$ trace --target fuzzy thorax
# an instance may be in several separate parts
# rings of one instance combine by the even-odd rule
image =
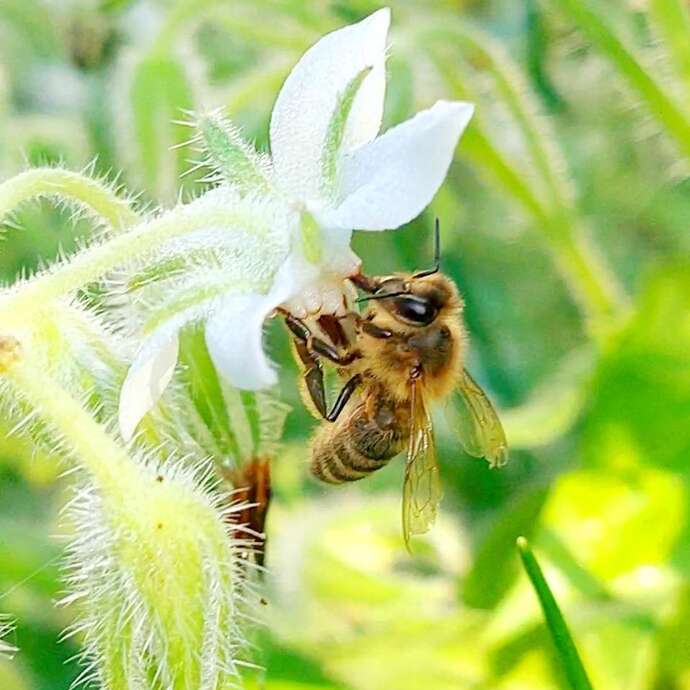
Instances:
[[[414,281],[414,295],[422,295],[438,305],[438,316],[427,326],[407,325],[393,312],[393,300],[374,301],[364,318],[378,327],[392,332],[395,336],[384,340],[362,333],[359,342],[365,376],[369,375],[384,383],[388,391],[396,400],[403,401],[409,399],[411,372],[417,371],[419,381],[428,400],[443,399],[457,386],[462,369],[467,337],[461,318],[463,302],[454,284],[441,273]],[[409,281],[409,276],[400,276],[401,282]]]

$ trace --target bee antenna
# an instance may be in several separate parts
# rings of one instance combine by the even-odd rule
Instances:
[[[434,263],[432,268],[416,273],[412,277],[415,279],[426,277],[434,274],[440,272],[440,222],[438,217],[435,218],[434,239]]]
[[[402,291],[397,292],[380,294],[369,295],[357,298],[355,301],[357,303],[363,303],[372,300],[379,300],[393,298],[409,294],[408,292]]]

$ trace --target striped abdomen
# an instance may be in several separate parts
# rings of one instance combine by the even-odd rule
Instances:
[[[382,467],[405,447],[409,434],[406,419],[399,419],[392,405],[382,401],[377,401],[375,410],[368,412],[366,403],[357,402],[352,412],[343,414],[335,424],[324,423],[317,432],[312,444],[311,470],[315,477],[327,483],[341,483],[360,479]]]

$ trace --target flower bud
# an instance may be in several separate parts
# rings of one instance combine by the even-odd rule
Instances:
[[[89,678],[108,688],[159,687],[192,690],[224,688],[237,681],[238,654],[244,643],[237,623],[245,589],[246,567],[243,541],[227,530],[218,499],[203,486],[207,478],[171,462],[161,465],[152,462],[133,466],[121,474],[121,482],[109,492],[86,489],[79,492],[69,511],[76,522],[76,538],[70,550],[72,593],[65,601],[77,601],[83,617],[74,631],[83,633],[86,667]]]

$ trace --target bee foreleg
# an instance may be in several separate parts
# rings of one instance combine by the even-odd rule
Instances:
[[[361,381],[361,376],[358,374],[348,380],[339,393],[333,407],[326,417],[326,420],[330,422],[335,422],[351,397],[357,387]]]
[[[302,342],[306,343],[311,336],[311,331],[307,325],[300,319],[292,315],[292,314],[284,310],[283,314],[286,326],[295,337]]]
[[[309,351],[316,353],[326,358],[332,362],[340,366],[347,366],[360,356],[358,352],[349,352],[341,355],[338,351],[337,348],[320,338],[313,336],[308,326],[300,319],[286,312],[284,316],[287,327],[296,338],[305,343]]]
[[[307,392],[318,414],[325,419],[327,416],[327,412],[325,392],[323,372],[319,360],[309,350],[305,342],[297,338],[293,339],[296,353],[304,366],[303,378]]]
[[[372,337],[379,339],[387,339],[392,337],[393,333],[391,330],[379,327],[370,321],[363,321],[361,324],[361,328],[363,332]]]
[[[314,352],[326,358],[332,362],[340,366],[347,366],[357,359],[361,356],[358,351],[353,351],[342,354],[339,353],[337,349],[320,338],[313,337],[307,342],[307,346]]]

